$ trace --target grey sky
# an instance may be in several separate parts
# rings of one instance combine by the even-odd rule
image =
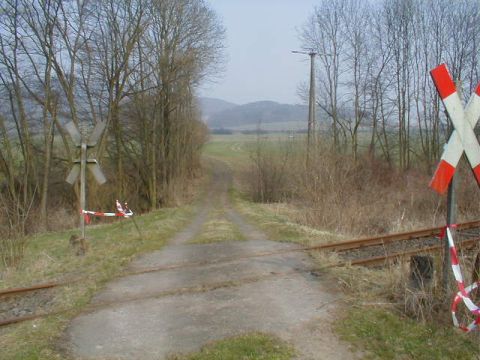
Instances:
[[[300,44],[296,29],[301,27],[313,11],[316,0],[208,0],[222,20],[227,32],[227,51],[228,61],[223,78],[215,83],[205,85],[199,92],[201,96],[213,97],[241,104],[254,101],[265,100],[271,100],[284,103],[301,103],[296,93],[298,84],[308,80],[309,65],[308,56],[292,54],[291,50],[300,49]]]

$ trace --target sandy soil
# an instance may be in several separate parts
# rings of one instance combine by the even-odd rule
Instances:
[[[329,283],[308,271],[314,266],[307,253],[295,252],[265,257],[247,257],[251,254],[294,248],[293,244],[271,242],[264,234],[247,222],[229,205],[227,191],[232,181],[228,168],[216,162],[208,195],[189,226],[172,239],[164,249],[138,258],[130,266],[133,271],[160,266],[197,263],[197,266],[181,266],[171,269],[120,278],[112,282],[91,301],[97,310],[82,314],[72,321],[65,334],[68,351],[76,359],[164,359],[170,354],[194,352],[209,342],[247,332],[258,331],[275,334],[294,346],[298,354],[297,359],[350,359],[358,357],[332,333],[331,326],[337,316],[339,295],[329,291]],[[239,227],[248,241],[232,241],[209,244],[187,244],[190,240],[197,235],[212,209],[223,208],[229,219]],[[221,261],[234,258],[238,260]]]

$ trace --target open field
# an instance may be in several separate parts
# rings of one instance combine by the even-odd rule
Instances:
[[[214,157],[223,161],[229,161],[232,166],[235,161],[235,165],[239,163],[244,165],[249,162],[249,155],[255,148],[255,146],[258,142],[270,144],[273,148],[280,142],[290,139],[301,141],[305,138],[305,135],[297,134],[292,137],[286,134],[273,132],[271,133],[258,136],[254,135],[235,134],[229,135],[210,135],[210,140],[204,147],[203,154],[208,157]]]
[[[302,120],[298,121],[276,122],[272,123],[250,124],[243,124],[236,126],[227,126],[227,128],[237,132],[244,131],[252,131],[261,130],[274,132],[277,131],[292,131],[306,130],[307,126],[306,120]]]

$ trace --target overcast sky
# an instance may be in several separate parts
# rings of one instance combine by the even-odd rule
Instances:
[[[309,55],[292,54],[291,50],[301,49],[297,29],[301,27],[313,11],[316,1],[312,0],[208,0],[223,22],[226,29],[227,61],[225,74],[217,83],[209,84],[202,87],[199,92],[200,96],[212,97],[240,104],[263,100],[271,100],[283,103],[302,103],[296,92],[298,84],[309,80]]]

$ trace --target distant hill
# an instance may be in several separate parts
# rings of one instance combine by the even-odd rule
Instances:
[[[206,122],[209,128],[228,128],[232,129],[249,128],[266,125],[270,128],[275,127],[274,124],[279,124],[283,128],[287,124],[296,123],[304,125],[308,115],[308,107],[303,105],[298,105],[282,104],[271,101],[259,101],[237,106],[229,107],[220,111],[210,113]]]
[[[239,105],[229,102],[220,99],[204,97],[197,98],[202,114],[203,120],[208,123],[211,116],[219,112],[230,109]]]

